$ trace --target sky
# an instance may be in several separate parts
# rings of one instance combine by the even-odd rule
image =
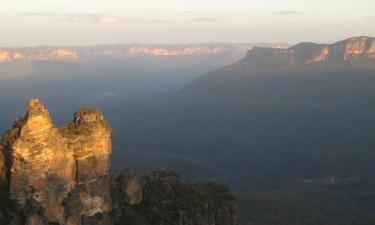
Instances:
[[[217,42],[257,42],[288,43],[293,44],[304,41],[310,41],[322,43],[329,43],[355,36],[375,36],[375,0],[369,0],[229,0],[81,0],[0,0],[0,46],[7,47],[35,46],[40,45],[62,45],[66,46],[123,43],[194,43]]]

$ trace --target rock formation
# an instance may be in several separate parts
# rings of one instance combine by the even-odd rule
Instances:
[[[125,199],[124,199],[127,204],[132,205],[136,205],[141,203],[143,198],[143,194],[144,182],[140,179],[138,179],[135,173],[129,170],[125,170],[123,173],[118,176],[116,182],[117,182],[117,186],[124,195]]]
[[[4,185],[6,182],[6,172],[5,157],[2,151],[0,151],[0,186]]]
[[[187,47],[180,49],[172,49],[157,47],[158,48],[137,47],[132,47],[128,49],[127,56],[140,56],[138,55],[147,56],[172,56],[193,55],[197,55],[210,54],[214,55],[222,53],[222,49],[217,47]]]
[[[3,154],[9,157],[9,197],[16,201],[17,208],[22,214],[26,225],[42,225],[54,222],[60,224],[76,225],[83,224],[85,220],[97,214],[107,214],[111,209],[111,204],[108,183],[109,177],[111,146],[111,130],[99,110],[89,109],[83,109],[75,114],[73,123],[61,129],[54,127],[48,112],[38,100],[30,100],[26,116],[14,123],[13,129],[5,133],[1,146]]]
[[[79,112],[75,113],[73,123],[60,128],[54,126],[48,111],[38,100],[32,99],[29,103],[25,117],[14,122],[13,128],[4,134],[0,147],[0,215],[0,224],[23,225],[135,225],[237,225],[237,202],[225,187],[209,183],[185,183],[173,172],[166,170],[148,173],[142,178],[137,178],[136,174],[128,170],[123,173],[115,180],[110,179],[111,129],[104,119],[102,113],[96,109],[83,108]]]
[[[312,58],[313,59],[307,61],[308,63],[317,62],[322,62],[326,60],[329,56],[329,49],[330,48],[326,47],[322,49]]]
[[[76,52],[70,49],[60,48],[48,48],[46,49],[40,49],[33,51],[29,51],[22,49],[13,49],[1,50],[0,48],[0,63],[14,62],[25,61],[51,61],[55,60],[59,61],[64,60],[75,60],[79,58],[79,54]]]
[[[302,43],[291,47],[287,49],[263,48],[255,48],[249,51],[246,58],[228,69],[232,69],[240,64],[246,68],[246,71],[252,71],[269,73],[283,71],[305,71],[328,70],[364,70],[375,69],[375,38],[367,37],[355,37],[349,39],[334,43],[335,44],[325,45],[310,43]]]

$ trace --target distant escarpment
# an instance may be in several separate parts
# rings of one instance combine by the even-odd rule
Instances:
[[[239,44],[175,44],[163,45],[141,44],[128,44],[106,45],[71,47],[46,46],[17,48],[0,48],[0,64],[19,62],[35,62],[58,61],[73,61],[86,60],[93,57],[106,58],[123,58],[146,57],[176,57],[191,56],[214,55],[231,54],[229,53],[241,54],[255,46],[282,47],[289,46],[286,44],[278,44],[254,43],[242,44],[238,43]]]
[[[257,47],[249,51],[245,58],[227,69],[241,68],[248,72],[250,71],[272,73],[283,71],[293,72],[302,71],[331,70],[354,70],[358,69],[363,70],[375,69],[375,38],[362,36],[351,38],[331,44],[300,43],[289,48],[263,48]]]
[[[79,54],[72,49],[48,47],[42,48],[43,47],[35,49],[0,49],[0,63],[4,63],[24,61],[41,61],[62,60],[75,60],[79,58]]]
[[[224,220],[236,221],[236,202],[226,189],[210,190],[211,185],[191,185],[180,181],[176,175],[163,172],[147,175],[141,180],[136,179],[131,173],[123,174],[113,181],[110,175],[110,160],[112,148],[111,139],[111,129],[99,110],[84,108],[75,113],[73,123],[63,127],[58,128],[54,126],[48,111],[38,100],[30,100],[25,117],[14,122],[13,128],[5,133],[0,148],[0,224],[24,225],[84,225],[139,224],[138,219],[147,222],[141,224],[165,224],[164,221],[174,221],[170,224],[189,225],[219,224]],[[217,204],[215,191],[222,191],[228,199],[227,204]],[[191,200],[197,198],[195,204],[190,206]],[[152,219],[147,216],[154,212]],[[166,210],[165,204],[168,208],[168,214]],[[180,196],[182,190],[184,195]],[[193,223],[189,221],[198,221]],[[154,218],[159,215],[158,219]]]

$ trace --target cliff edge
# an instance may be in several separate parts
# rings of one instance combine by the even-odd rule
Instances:
[[[109,187],[111,144],[111,130],[100,111],[95,109],[82,109],[75,114],[73,123],[65,127],[59,128],[54,126],[47,110],[38,100],[34,99],[29,102],[25,117],[15,122],[12,130],[5,133],[1,145],[3,162],[1,167],[2,180],[6,181],[9,187],[9,198],[15,202],[17,210],[22,216],[21,220],[28,225],[60,224],[75,225],[82,224],[86,220],[92,220],[95,215],[106,214],[111,211],[111,203]],[[9,170],[5,170],[7,163]]]
[[[286,49],[272,48],[263,48],[257,47],[251,50],[249,50],[247,56],[239,62],[225,69],[229,69],[244,68],[248,72],[250,71],[260,73],[273,73],[282,71],[285,72],[331,70],[373,70],[375,67],[375,38],[362,36],[363,37],[355,37],[351,38],[331,44],[301,43]]]
[[[54,125],[47,109],[37,99],[31,99],[28,105],[26,116],[14,122],[13,128],[4,134],[0,147],[0,225],[143,225],[237,225],[238,217],[237,201],[225,187],[211,183],[191,183],[182,181],[177,174],[166,170],[149,172],[139,179],[130,171],[126,171],[113,180],[110,175],[111,139],[111,129],[100,111],[96,109],[83,108],[75,114],[72,124],[58,128]]]

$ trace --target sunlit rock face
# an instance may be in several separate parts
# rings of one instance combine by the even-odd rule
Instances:
[[[61,132],[66,139],[69,140],[69,147],[75,154],[76,171],[75,178],[77,184],[78,192],[74,190],[66,202],[67,205],[71,206],[70,211],[73,217],[78,220],[82,214],[86,217],[90,217],[103,212],[109,212],[111,209],[110,195],[108,181],[110,174],[110,158],[112,146],[111,145],[111,130],[100,111],[86,108],[84,108],[74,114],[74,123],[61,129]],[[69,200],[76,201],[76,198],[80,199],[80,208],[69,203]]]
[[[92,109],[83,109],[76,113],[73,123],[63,128],[54,127],[48,111],[38,100],[30,100],[25,118],[15,121],[13,129],[5,134],[1,146],[4,156],[8,156],[10,164],[9,179],[9,190],[10,198],[14,200],[26,223],[30,225],[42,225],[53,222],[63,225],[87,224],[86,220],[92,221],[92,217],[98,214],[107,214],[111,209],[111,203],[109,191],[109,172],[111,148],[111,130],[100,111]]]
[[[0,186],[4,185],[6,182],[6,171],[5,158],[4,154],[1,149],[0,147]]]
[[[11,176],[10,183],[10,195],[12,199],[16,200],[20,207],[24,208],[29,198],[33,199],[40,203],[42,207],[46,209],[45,215],[49,218],[53,218],[58,221],[63,220],[64,210],[61,204],[67,193],[74,187],[76,170],[74,156],[74,152],[69,149],[68,140],[63,137],[57,128],[53,127],[51,119],[47,110],[36,100],[32,100],[29,104],[27,114],[19,123],[17,129],[19,129],[18,136],[11,146],[11,152],[12,166],[10,172]]]
[[[368,38],[366,37],[360,37],[356,38],[353,38],[348,40],[346,44],[346,46],[344,58],[345,60],[349,60],[353,57],[360,55],[366,52],[367,42]]]
[[[0,51],[0,62],[5,62],[9,60],[10,58],[10,53],[6,51]]]
[[[68,49],[51,49],[53,50],[47,49],[49,50],[39,50],[37,53],[31,54],[28,56],[28,60],[35,61],[41,61],[60,60],[70,60],[79,58],[78,53],[75,52],[75,51]]]
[[[145,47],[130,47],[127,52],[126,56],[173,56],[194,55],[214,55],[222,53],[222,49],[217,47],[187,47],[179,49],[163,48],[159,47],[155,48]]]
[[[0,63],[16,62],[25,61],[50,61],[57,60],[55,61],[68,60],[75,60],[79,58],[79,54],[76,52],[70,49],[60,48],[49,48],[45,49],[31,50],[25,49],[16,49],[0,50]]]
[[[322,62],[328,59],[329,55],[329,49],[330,48],[326,47],[322,49],[313,57],[313,58],[308,61],[308,63],[315,62]]]
[[[367,37],[354,37],[331,44],[301,43],[286,49],[264,48],[255,48],[249,51],[246,58],[226,69],[246,68],[244,72],[254,71],[258,73],[279,73],[280,71],[289,72],[303,71],[304,72],[313,72],[319,70],[371,70],[375,69],[375,38]]]
[[[26,58],[26,56],[24,54],[17,52],[1,51],[0,49],[0,63],[7,62],[16,61],[25,60]]]

